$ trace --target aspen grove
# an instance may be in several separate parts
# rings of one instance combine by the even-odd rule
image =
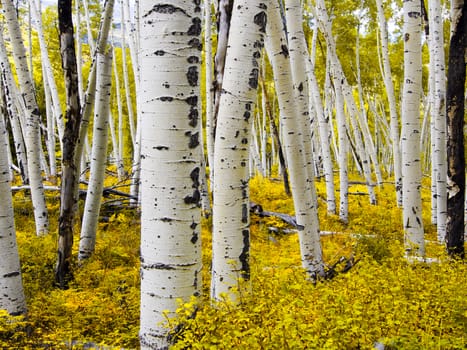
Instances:
[[[467,347],[467,270],[464,258],[467,233],[465,89],[467,34],[467,3],[461,0],[386,1],[380,0],[57,0],[0,0],[0,189],[3,195],[0,205],[0,348],[4,348],[279,349],[374,349],[461,349]]]

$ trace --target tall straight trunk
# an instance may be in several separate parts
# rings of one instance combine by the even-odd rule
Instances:
[[[424,256],[425,252],[424,231],[422,219],[421,186],[420,129],[420,102],[422,90],[421,21],[421,1],[413,0],[404,1],[404,81],[402,101],[402,165],[403,187],[403,223],[407,255]]]
[[[0,254],[2,261],[0,265],[0,309],[6,309],[10,315],[20,315],[26,313],[26,300],[22,284],[21,269],[16,239],[16,235],[14,223],[14,215],[11,192],[11,187],[9,173],[9,166],[7,154],[7,145],[3,136],[7,133],[4,121],[4,116],[0,116],[0,133],[2,136],[0,139],[0,192],[2,196],[0,203]]]
[[[169,4],[155,0],[140,2],[141,25],[139,58],[141,66],[137,97],[138,101],[138,111],[141,115],[141,283],[140,344],[142,349],[168,349],[168,328],[166,324],[167,317],[172,319],[179,305],[177,300],[189,301],[191,297],[199,295],[201,290],[200,184],[201,148],[199,133],[199,124],[201,120],[201,98],[199,86],[201,51],[202,10],[199,1],[173,1]]]
[[[290,64],[288,48],[280,12],[280,4],[276,1],[268,8],[268,20],[266,42],[266,51],[272,65],[281,118],[283,140],[290,176],[291,188],[299,231],[300,248],[302,265],[312,279],[324,274],[324,266],[319,231],[319,226],[316,195],[314,185],[314,173],[310,162],[305,158],[306,150],[310,146],[309,125],[305,125],[305,118],[298,113],[296,96],[293,89],[292,73]]]
[[[392,148],[394,167],[394,180],[396,188],[396,197],[398,206],[402,206],[402,169],[400,143],[399,120],[397,111],[396,96],[394,92],[394,84],[392,81],[391,65],[389,61],[389,54],[388,35],[387,22],[384,15],[383,0],[376,0],[376,5],[378,12],[378,18],[381,41],[381,54],[383,62],[383,71],[382,71],[386,93],[388,97],[389,109],[389,113],[391,132]]]
[[[119,180],[123,179],[124,175],[123,152],[124,152],[123,117],[123,110],[121,98],[120,81],[120,77],[118,73],[118,67],[115,52],[113,52],[112,57],[113,65],[113,70],[115,82],[115,94],[117,102],[118,120],[118,137],[119,138],[115,137],[115,142],[113,142],[113,146],[116,164],[117,164],[117,172]],[[114,127],[112,127],[112,136],[117,133]],[[110,119],[112,119],[112,125],[114,119],[113,115],[114,114],[110,113]],[[112,141],[114,141],[114,137],[112,137]],[[111,51],[114,51],[113,47]]]
[[[212,271],[211,296],[214,300],[221,300],[225,297],[238,302],[238,295],[235,291],[240,279],[249,280],[250,274],[249,256],[250,252],[249,181],[249,148],[251,124],[254,114],[260,67],[261,52],[263,45],[263,35],[266,29],[266,3],[261,1],[239,0],[233,8],[230,31],[225,60],[225,68],[223,77],[216,131],[214,158],[213,215]]]
[[[42,18],[40,13],[35,3],[35,0],[31,0],[31,5],[32,13],[36,22],[36,24],[39,40],[41,55],[42,64],[44,68],[43,73],[45,81],[48,86],[52,98],[53,106],[53,114],[56,120],[58,132],[60,142],[63,138],[64,128],[64,121],[58,91],[53,73],[53,71],[48,52],[47,46],[42,27]]]
[[[9,118],[14,142],[17,161],[18,166],[23,184],[29,184],[26,148],[22,131],[20,118],[15,101],[17,100],[16,91],[16,87],[7,55],[3,35],[0,33],[0,65],[2,77],[2,83],[4,100]],[[0,26],[0,31],[3,32],[3,26]]]
[[[447,148],[448,168],[447,189],[448,193],[447,204],[446,233],[446,241],[448,253],[454,256],[464,257],[464,234],[465,174],[464,127],[464,109],[466,69],[465,52],[467,44],[467,3],[462,0],[451,0],[451,37],[449,51],[447,92],[446,99],[447,127]]]
[[[434,139],[433,159],[432,167],[436,169],[436,178],[432,178],[436,185],[437,232],[439,242],[444,242],[446,234],[447,191],[446,182],[447,178],[446,143],[446,87],[445,64],[444,44],[443,21],[440,0],[429,0],[429,12],[430,34],[429,42],[430,50],[430,59],[433,64],[434,71],[429,74],[433,74],[434,84],[434,88],[432,92],[433,99],[432,112],[434,128],[435,133],[430,136]]]
[[[98,97],[95,108],[95,113],[93,129],[93,135],[90,176],[83,216],[81,230],[78,259],[83,260],[88,258],[93,254],[95,247],[97,228],[103,190],[106,164],[109,118],[112,59],[109,55],[98,54],[97,61],[97,72],[96,93]]]
[[[80,124],[81,120],[76,58],[72,14],[72,0],[58,0],[58,12],[60,43],[60,50],[64,75],[66,95],[66,120],[62,143],[63,147],[61,164],[62,170],[60,205],[60,211],[58,233],[58,252],[56,269],[55,274],[56,281],[60,288],[66,288],[71,275],[71,266],[74,222],[78,207],[78,203],[76,194],[78,190],[79,176],[79,164],[75,159],[75,155],[79,136]]]
[[[26,125],[25,140],[27,151],[27,163],[30,180],[32,201],[36,227],[36,233],[40,235],[48,233],[49,228],[48,211],[46,205],[40,165],[40,155],[39,151],[41,147],[39,128],[40,114],[26,57],[26,51],[21,36],[21,32],[16,14],[16,10],[12,0],[1,0],[3,11],[9,31],[16,71],[25,108],[26,116]]]

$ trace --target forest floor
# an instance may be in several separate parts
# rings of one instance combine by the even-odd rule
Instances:
[[[397,206],[393,186],[389,184],[377,188],[378,204],[371,206],[366,195],[356,194],[349,196],[349,224],[343,225],[337,216],[326,214],[324,183],[318,182],[320,227],[328,234],[321,236],[325,262],[330,266],[343,257],[352,257],[359,262],[346,273],[338,273],[333,279],[310,283],[301,268],[298,239],[292,228],[276,217],[264,218],[251,214],[251,292],[240,294],[241,304],[238,308],[223,302],[214,308],[209,301],[209,271],[211,255],[210,236],[210,220],[203,219],[203,267],[204,293],[195,318],[190,318],[194,304],[180,305],[179,315],[184,325],[174,336],[174,348],[216,349],[371,349],[384,343],[387,349],[467,349],[467,263],[447,258],[443,247],[436,243],[436,228],[430,224],[429,182],[425,184],[422,192],[428,257],[437,259],[436,263],[408,262],[404,257],[401,211]],[[105,217],[99,225],[95,255],[81,266],[74,265],[74,279],[68,290],[58,290],[54,284],[54,270],[57,241],[56,226],[58,207],[57,193],[50,193],[49,206],[52,222],[51,234],[43,237],[35,237],[32,210],[26,193],[19,191],[14,194],[16,227],[29,313],[27,318],[11,320],[5,313],[0,313],[0,349],[19,348],[82,349],[100,346],[104,348],[138,348],[139,298],[139,220],[137,211],[123,209]],[[285,194],[281,182],[257,177],[251,180],[251,199],[266,210],[293,215],[292,199]],[[365,186],[356,183],[350,190],[355,193],[366,192]],[[80,239],[75,236],[75,247]]]

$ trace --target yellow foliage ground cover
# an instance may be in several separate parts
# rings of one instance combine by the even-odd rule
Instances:
[[[322,237],[326,262],[333,263],[343,256],[354,254],[359,261],[351,270],[332,279],[314,284],[307,281],[301,269],[297,238],[293,233],[272,234],[268,228],[273,226],[283,230],[289,228],[277,219],[252,216],[252,292],[241,295],[242,304],[239,308],[224,302],[213,307],[208,300],[208,290],[206,286],[203,301],[199,304],[196,318],[190,318],[194,303],[180,305],[180,320],[170,320],[172,325],[183,323],[182,329],[173,335],[176,349],[371,349],[377,341],[394,349],[465,349],[467,343],[467,264],[447,260],[442,247],[430,242],[427,248],[429,256],[439,258],[440,264],[407,263],[403,256],[403,239],[400,221],[401,211],[395,206],[394,191],[390,185],[378,189],[379,205],[370,207],[367,196],[350,196],[350,225],[344,226],[336,216],[328,215],[321,200],[320,217],[322,230],[337,233]],[[19,193],[15,199],[19,243],[29,310],[28,318],[11,320],[5,313],[0,313],[0,348],[84,348],[87,342],[114,347],[137,348],[139,301],[138,219],[135,213],[128,211],[113,215],[108,222],[100,224],[96,255],[81,267],[76,266],[75,280],[67,291],[55,289],[53,282],[56,242],[56,236],[35,237],[28,204]],[[284,193],[280,182],[256,178],[252,180],[251,200],[262,205],[265,210],[292,213],[292,202]],[[206,219],[203,225],[204,282],[208,283],[211,250],[209,236],[210,222]],[[429,219],[429,196],[424,192],[425,222]],[[435,240],[434,228],[426,223],[427,239]],[[324,196],[324,184],[317,183],[320,197]],[[362,192],[366,189],[357,185],[351,191]]]

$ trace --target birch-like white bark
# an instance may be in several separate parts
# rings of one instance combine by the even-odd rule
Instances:
[[[440,0],[429,0],[429,18],[430,36],[429,40],[430,52],[430,58],[433,62],[434,71],[429,73],[434,75],[434,88],[432,92],[433,99],[432,114],[435,133],[430,136],[434,139],[434,148],[432,152],[433,160],[432,167],[436,168],[436,178],[431,180],[436,182],[437,234],[439,242],[444,242],[446,234],[447,196],[447,187],[446,182],[447,178],[446,139],[446,104],[445,106],[446,90],[445,61],[443,25],[444,21],[442,16]]]
[[[14,142],[17,161],[21,177],[23,184],[28,184],[29,180],[27,162],[26,149],[21,124],[16,102],[17,100],[17,88],[13,77],[6,50],[4,41],[3,34],[0,34],[0,65],[2,72],[3,91],[5,98],[6,109],[9,117]],[[0,24],[0,32],[3,33],[3,26]]]
[[[402,168],[403,190],[403,225],[405,233],[405,242],[407,255],[425,256],[424,229],[422,219],[421,186],[420,136],[420,103],[422,87],[421,30],[421,6],[420,1],[412,0],[406,0],[403,7],[404,15],[404,81],[402,101]]]
[[[31,194],[37,235],[47,234],[49,229],[48,212],[46,205],[41,172],[40,155],[39,150],[41,147],[39,129],[40,114],[35,95],[34,88],[32,83],[27,61],[25,48],[22,40],[20,28],[16,14],[16,10],[12,0],[2,0],[3,12],[8,27],[15,65],[20,88],[26,110],[26,133],[25,142],[27,150],[27,164],[31,187]]]
[[[105,174],[106,164],[108,133],[111,83],[112,79],[112,60],[110,55],[97,54],[97,70],[96,93],[97,97],[95,111],[93,130],[93,135],[90,176],[85,204],[80,237],[78,259],[83,260],[88,258],[93,254],[95,247],[97,229]]]
[[[141,23],[139,52],[141,80],[138,86],[138,111],[141,115],[141,283],[140,344],[142,349],[168,349],[168,330],[166,324],[167,318],[174,317],[180,301],[188,302],[191,297],[200,294],[201,277],[200,196],[199,188],[200,160],[199,124],[201,120],[201,100],[199,84],[201,53],[202,10],[199,1],[176,0],[169,3],[154,0],[140,2]]]
[[[274,78],[279,105],[284,148],[290,173],[290,181],[299,232],[299,237],[302,265],[312,279],[325,273],[319,233],[319,227],[313,169],[309,161],[305,159],[306,141],[310,146],[309,132],[310,128],[306,123],[305,119],[297,110],[297,102],[293,87],[292,75],[287,44],[280,12],[280,4],[275,0],[268,8],[267,34],[265,43],[266,51],[273,68]]]
[[[249,262],[250,246],[250,230],[248,173],[250,132],[254,114],[260,67],[261,52],[263,45],[263,35],[266,30],[266,6],[264,1],[239,0],[235,5],[232,14],[229,39],[227,47],[217,123],[214,150],[213,221],[211,297],[215,300],[229,299],[238,302],[238,294],[234,290],[239,287],[239,279],[249,280],[250,270]]]
[[[0,153],[0,193],[2,193],[2,198],[0,202],[0,254],[1,258],[0,271],[0,309],[6,309],[10,315],[20,315],[26,313],[26,301],[22,283],[21,269],[16,238],[16,233],[14,223],[14,214],[11,193],[11,185],[9,175],[9,166],[7,154],[7,146],[5,139],[6,130],[3,116],[0,116]]]
[[[399,121],[398,114],[391,69],[389,58],[389,50],[388,39],[387,22],[384,14],[384,10],[382,0],[376,0],[381,43],[381,51],[383,67],[382,73],[389,105],[391,138],[392,142],[394,173],[396,196],[398,205],[402,207],[402,166],[401,159]]]
[[[118,178],[121,180],[124,176],[124,171],[123,156],[124,148],[123,125],[123,110],[121,98],[120,81],[120,75],[118,74],[118,70],[116,56],[114,52],[112,55],[114,79],[115,79],[115,94],[117,102],[118,120],[118,138],[114,137],[116,133],[115,127],[112,126],[112,134],[113,152],[115,156],[115,162],[116,160]],[[113,125],[113,115],[111,112],[110,119],[112,119],[112,123]]]

